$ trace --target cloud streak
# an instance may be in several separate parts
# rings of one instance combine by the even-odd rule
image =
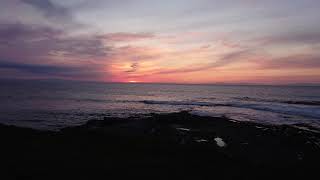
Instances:
[[[299,54],[298,54],[297,55],[293,55],[285,57],[271,59],[258,62],[258,67],[262,69],[313,69],[320,68],[320,55]]]
[[[51,65],[27,64],[17,63],[7,62],[0,62],[0,69],[12,69],[16,70],[30,73],[34,74],[45,75],[50,75],[63,74],[73,72],[81,70],[80,69],[72,67],[68,67],[62,66],[63,67]]]
[[[108,41],[123,42],[137,41],[139,40],[150,39],[155,37],[155,35],[151,33],[129,33],[120,32],[116,33],[111,33],[103,35],[99,35],[98,37],[102,39],[104,39]]]
[[[20,78],[24,78],[30,76],[30,77],[47,78],[58,78],[67,79],[90,80],[102,80],[107,79],[111,80],[111,75],[107,72],[105,72],[102,68],[97,65],[90,64],[85,66],[86,65],[76,66],[68,66],[62,65],[64,66],[45,64],[33,64],[17,63],[6,61],[0,61],[0,74],[3,73],[5,77],[8,72],[16,72],[13,74],[11,74],[11,77]],[[20,77],[22,73],[24,77]]]
[[[261,45],[265,45],[290,44],[310,44],[308,45],[320,44],[320,31],[313,30],[315,31],[311,32],[305,32],[281,34],[270,36],[265,37],[256,39],[256,41],[261,43]]]
[[[248,49],[244,50],[240,50],[233,52],[223,54],[223,55],[213,62],[205,64],[194,64],[193,67],[189,67],[173,69],[169,70],[159,70],[153,74],[172,74],[185,73],[189,73],[201,71],[206,71],[210,70],[213,71],[217,69],[222,67],[227,66],[235,62],[244,61],[249,59],[252,55],[253,54],[251,49]]]

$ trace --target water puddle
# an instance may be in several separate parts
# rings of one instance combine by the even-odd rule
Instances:
[[[197,139],[196,142],[200,143],[207,142],[209,141],[205,139]]]
[[[213,140],[215,140],[217,145],[220,147],[225,147],[226,145],[226,143],[222,140],[224,139],[218,137]]]
[[[182,131],[190,131],[192,129],[184,128],[176,128],[177,130]]]

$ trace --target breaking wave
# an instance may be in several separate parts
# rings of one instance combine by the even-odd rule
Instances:
[[[221,106],[250,109],[261,111],[266,111],[270,112],[283,114],[300,116],[314,118],[320,118],[320,108],[316,106],[304,106],[300,104],[296,104],[289,106],[284,104],[276,103],[253,103],[233,102],[221,103],[205,102],[201,102],[181,101],[161,101],[147,100],[139,102],[150,105],[163,105],[184,106],[201,106],[214,107]]]

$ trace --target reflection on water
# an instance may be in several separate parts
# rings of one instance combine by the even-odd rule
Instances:
[[[184,131],[190,131],[190,129],[186,128],[176,128],[177,130]]]
[[[208,142],[208,140],[206,139],[199,139],[195,141],[199,143]]]
[[[217,145],[220,147],[225,147],[226,145],[227,144],[223,141],[224,140],[218,137],[213,139],[215,140]]]

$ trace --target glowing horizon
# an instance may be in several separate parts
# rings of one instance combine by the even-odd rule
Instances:
[[[286,84],[291,83],[320,83],[320,26],[318,22],[320,16],[318,12],[319,2],[315,0],[299,1],[266,1],[244,0],[239,1],[191,0],[155,1],[139,0],[109,1],[97,0],[90,1],[76,0],[65,1],[59,0],[3,0],[0,10],[0,77],[5,78],[22,78],[26,79],[51,78],[113,82],[146,83],[193,83],[197,84],[220,83]]]

